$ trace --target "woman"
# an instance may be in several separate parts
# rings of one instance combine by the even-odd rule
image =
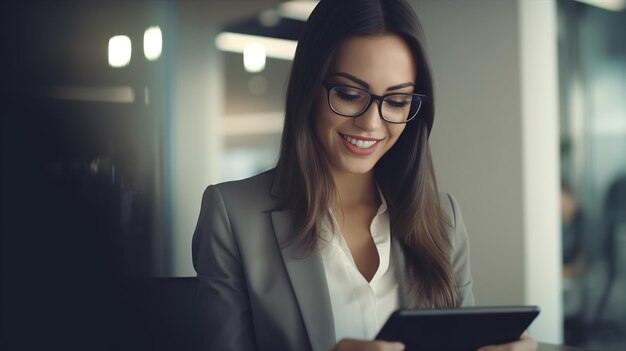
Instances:
[[[200,311],[207,350],[403,350],[403,344],[371,340],[393,310],[402,307],[445,307],[473,305],[467,236],[457,205],[450,196],[438,194],[427,140],[434,120],[433,88],[417,17],[405,0],[322,0],[311,15],[298,44],[288,87],[285,122],[278,166],[273,170],[245,180],[207,187],[193,241],[193,258],[199,281]],[[496,346],[503,349],[535,349],[535,342],[525,337],[514,344]]]

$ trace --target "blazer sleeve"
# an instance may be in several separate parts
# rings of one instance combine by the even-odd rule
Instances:
[[[197,298],[199,327],[203,350],[256,350],[256,345],[246,281],[241,263],[241,259],[236,238],[231,228],[229,216],[221,194],[218,188],[210,185],[204,192],[199,217],[192,241],[192,255],[193,263],[198,279],[198,291]]]
[[[460,307],[468,307],[476,305],[473,293],[473,285],[470,268],[470,252],[468,234],[462,218],[459,206],[455,199],[451,195],[447,194],[443,197],[444,207],[450,216],[452,228],[452,232],[450,238],[450,256],[453,272],[460,295]]]

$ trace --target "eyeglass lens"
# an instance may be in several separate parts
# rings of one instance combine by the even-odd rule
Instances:
[[[331,107],[334,111],[342,115],[349,116],[357,116],[363,113],[368,106],[372,98],[370,94],[363,90],[347,86],[334,86],[329,93],[329,99]],[[395,122],[403,122],[415,117],[421,105],[422,101],[421,97],[416,95],[398,93],[385,96],[380,109],[383,118],[388,121]]]

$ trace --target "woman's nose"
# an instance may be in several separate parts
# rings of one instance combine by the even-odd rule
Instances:
[[[379,112],[380,111],[379,107],[380,101],[374,101],[363,114],[355,118],[354,119],[354,123],[359,127],[364,130],[374,130],[380,128],[381,124],[384,123],[382,117]]]

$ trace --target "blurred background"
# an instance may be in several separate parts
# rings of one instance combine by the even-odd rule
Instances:
[[[137,0],[133,1],[19,1],[1,5],[2,55],[2,340],[3,349],[31,349],[46,345],[96,349],[185,349],[165,336],[179,315],[165,307],[180,296],[174,292],[157,292],[151,277],[193,277],[190,248],[203,190],[208,184],[247,177],[273,167],[277,159],[287,80],[298,35],[316,1],[242,0],[181,1]],[[540,341],[592,347],[601,350],[623,350],[626,346],[626,74],[626,1],[520,0],[412,0],[423,25],[435,81],[437,115],[431,141],[440,190],[452,193],[460,203],[472,245],[472,266],[478,305],[539,304],[543,313],[530,330]]]

